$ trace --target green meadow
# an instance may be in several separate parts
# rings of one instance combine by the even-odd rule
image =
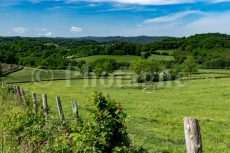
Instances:
[[[2,77],[1,76],[1,81],[5,83],[23,82],[34,82],[38,81],[55,80],[72,79],[76,78],[80,76],[80,74],[78,71],[62,70],[49,70],[33,68],[28,67],[24,67],[22,70],[12,73],[9,74]]]
[[[83,79],[80,75],[78,71],[74,71],[54,70],[50,71],[25,67],[24,69],[7,75],[1,78],[3,83],[11,83],[20,85],[26,91],[27,95],[31,96],[31,92],[36,92],[41,102],[41,94],[47,94],[52,118],[57,119],[58,115],[55,99],[56,96],[60,96],[62,101],[65,114],[68,121],[73,121],[73,117],[71,111],[71,101],[75,100],[79,103],[80,117],[84,119],[88,119],[88,110],[92,104],[91,99],[95,91],[100,91],[108,95],[122,105],[127,116],[127,120],[126,124],[131,138],[134,144],[145,149],[151,153],[157,152],[166,153],[181,153],[185,152],[185,147],[183,127],[183,118],[190,116],[198,118],[201,126],[204,152],[211,153],[226,153],[230,152],[230,119],[230,100],[230,70],[222,70],[202,69],[196,74],[192,75],[184,81],[180,80],[169,82],[165,82],[141,84],[135,83],[129,79],[133,74],[130,70],[125,70],[116,71],[114,74],[123,76],[122,78],[118,77],[103,79]]]
[[[78,58],[74,59],[77,61],[79,61],[83,60],[87,62],[88,63],[92,62],[98,59],[104,58],[108,58],[116,60],[118,62],[128,62],[130,63],[136,60],[141,59],[141,56],[126,55],[121,56],[117,55],[93,55],[95,56],[90,56]],[[147,59],[152,60],[160,61],[164,60],[167,61],[174,60],[173,57],[173,56],[157,55],[152,55]]]
[[[193,116],[199,119],[202,133],[204,152],[213,153],[226,153],[230,152],[230,133],[229,129],[230,125],[230,110],[229,112],[230,104],[230,85],[230,78],[224,78],[222,79],[207,79],[184,81],[179,81],[159,83],[155,83],[151,84],[154,88],[147,90],[140,88],[141,84],[133,84],[129,81],[103,79],[99,80],[68,80],[48,82],[22,83],[18,85],[22,86],[26,91],[32,92],[32,91],[36,92],[39,96],[44,93],[48,94],[48,100],[54,118],[58,117],[55,100],[55,96],[60,96],[63,104],[63,108],[68,120],[72,120],[71,107],[70,102],[73,100],[77,100],[80,107],[80,116],[83,118],[87,118],[87,109],[91,104],[90,98],[95,91],[101,91],[105,94],[109,94],[111,98],[122,104],[127,115],[127,125],[130,136],[134,144],[142,147],[151,152],[160,152],[181,153],[185,152],[185,146],[183,128],[183,117]]]

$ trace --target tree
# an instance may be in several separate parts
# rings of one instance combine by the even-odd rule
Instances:
[[[90,64],[93,69],[94,72],[97,77],[100,77],[101,75],[108,76],[108,75],[113,73],[116,68],[117,68],[118,64],[114,59],[104,58],[100,58],[102,59],[98,59],[93,62]]]
[[[111,63],[107,61],[108,62],[104,62],[103,65],[104,71],[106,74],[107,75],[112,74],[114,72],[114,68],[112,64],[113,63]]]
[[[151,56],[151,52],[144,52],[142,55],[143,58],[146,59]]]
[[[143,60],[138,60],[132,63],[131,68],[137,75],[138,77],[138,82],[152,81],[156,82],[154,81],[159,81],[159,73],[161,70],[161,66],[159,62],[155,61],[149,61],[145,59],[141,59]]]
[[[183,64],[181,64],[181,72],[186,75],[190,75],[196,73],[198,70],[198,65],[196,61],[193,56],[188,56],[185,60]]]
[[[102,74],[104,70],[103,67],[104,66],[100,63],[98,63],[93,70],[93,71],[97,77],[100,77]]]
[[[90,65],[88,64],[83,64],[81,67],[80,71],[83,76],[89,76],[90,74],[91,71],[92,73],[92,69]]]
[[[180,63],[179,64],[183,63],[186,58],[187,54],[185,51],[174,51],[173,56],[176,62]]]

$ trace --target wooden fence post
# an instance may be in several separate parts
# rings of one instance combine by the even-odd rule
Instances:
[[[14,86],[14,93],[17,94],[17,88],[18,87]]]
[[[200,129],[199,123],[197,119],[191,117],[188,117],[184,118],[184,130],[186,143],[186,147],[187,153],[202,153],[202,141]]]
[[[24,90],[21,88],[20,90],[21,100],[27,105],[26,101],[25,94]]]
[[[16,90],[17,94],[21,96],[20,93],[20,86],[16,86]]]
[[[36,95],[36,93],[32,92],[32,95],[34,108],[35,113],[38,113],[38,103]]]
[[[72,108],[75,120],[76,126],[78,126],[78,118],[79,120],[78,111],[78,106],[76,101],[73,101],[72,104]]]
[[[57,99],[56,100],[59,114],[60,119],[63,123],[64,124],[65,123],[65,119],[62,107],[61,101],[59,96],[55,98]]]
[[[43,105],[43,109],[46,122],[48,119],[48,113],[49,109],[48,108],[47,96],[48,95],[44,94],[42,96]]]
[[[21,95],[22,97],[20,90],[20,86],[16,86],[16,92],[17,98],[19,102],[22,102],[22,98]]]

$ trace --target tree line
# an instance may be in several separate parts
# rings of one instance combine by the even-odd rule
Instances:
[[[202,65],[203,68],[230,68],[230,36],[225,34],[213,33],[208,34],[201,34],[188,37],[178,38],[171,38],[173,37],[166,38],[160,41],[154,41],[153,43],[143,44],[120,41],[98,42],[94,40],[84,40],[60,38],[34,38],[12,37],[0,37],[0,61],[3,63],[16,64],[33,67],[39,67],[43,68],[48,67],[52,69],[66,69],[67,66],[77,67],[81,68],[85,61],[76,62],[73,58],[76,57],[80,57],[96,55],[129,55],[144,56],[145,59],[152,54],[157,54],[156,50],[165,50],[167,55],[167,50],[175,50],[173,54],[176,63],[182,64],[187,56],[193,56],[198,64]]]
[[[219,68],[221,69],[226,68],[230,68],[230,35],[217,33],[208,33],[206,34],[198,34],[193,36],[180,38],[168,38],[161,41],[160,41],[145,45],[148,48],[153,52],[156,50],[175,50],[173,54],[175,61],[180,62],[178,63],[183,63],[187,56],[190,55],[194,56],[198,64],[202,65],[203,68]]]

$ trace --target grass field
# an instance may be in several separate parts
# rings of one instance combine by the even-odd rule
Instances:
[[[7,83],[24,82],[33,82],[55,80],[65,80],[81,78],[79,71],[75,71],[55,70],[48,70],[40,69],[25,67],[24,69],[13,73],[11,73],[5,76],[1,77],[1,82]],[[210,69],[200,69],[198,74],[196,74],[189,77],[201,79],[210,78],[229,77],[230,77],[230,70],[222,70],[214,69],[216,70]],[[131,71],[127,70],[118,70],[114,72],[114,75],[122,75],[124,79],[125,78],[126,78],[133,74]],[[127,75],[127,77],[123,76],[126,75]]]
[[[96,56],[91,56],[79,58],[76,58],[77,61],[79,61],[83,60],[87,62],[88,63],[89,63],[101,58],[110,58],[116,60],[118,62],[128,62],[130,63],[136,60],[141,59],[141,56],[131,56],[133,55],[122,56],[106,55],[94,55]],[[152,60],[158,60],[156,61],[167,60],[165,61],[173,60],[173,57],[172,56],[156,55],[152,55],[147,59]]]
[[[47,82],[33,83],[24,83],[19,85],[29,91],[33,91],[38,94],[47,93],[51,110],[55,112],[53,115],[58,116],[56,109],[55,96],[61,96],[64,110],[69,119],[71,118],[71,109],[70,100],[78,100],[80,107],[80,116],[84,116],[86,111],[87,106],[92,104],[88,100],[94,91],[101,91],[104,93],[109,95],[124,106],[125,111],[128,115],[127,120],[127,124],[130,135],[135,145],[141,146],[148,150],[151,153],[157,152],[172,153],[184,153],[185,149],[183,127],[183,118],[187,116],[193,116],[199,119],[202,131],[204,152],[211,153],[230,153],[230,118],[230,100],[230,85],[229,87],[230,78],[225,79],[212,79],[185,81],[179,82],[177,81],[172,84],[170,82],[160,83],[155,83],[156,87],[155,90],[144,90],[133,87],[136,85],[128,87],[127,81],[120,82],[119,80],[108,85],[109,81],[101,80],[90,80],[93,86],[87,85],[89,80],[56,81],[50,83],[49,85]]]
[[[177,50],[156,50],[156,52],[161,53],[169,53],[170,56],[174,55],[172,54]]]
[[[41,81],[48,80],[65,79],[73,79],[79,77],[80,73],[76,71],[55,70],[48,70],[40,69],[25,67],[25,68],[19,71],[12,73],[11,73],[8,75],[1,77],[1,81],[6,83],[21,82]]]

